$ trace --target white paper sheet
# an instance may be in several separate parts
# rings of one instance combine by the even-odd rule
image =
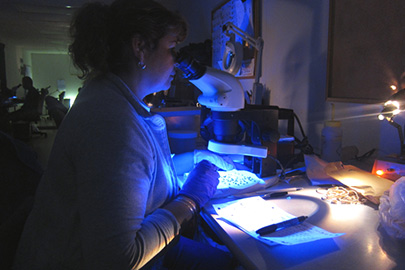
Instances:
[[[300,224],[263,236],[258,235],[256,231],[265,226],[281,222],[295,217],[294,216],[286,212],[274,204],[273,202],[264,200],[260,197],[256,196],[220,204],[213,205],[215,210],[222,220],[240,229],[259,240],[270,245],[280,244],[285,245],[291,245],[309,242],[321,239],[337,237],[343,235],[343,233],[331,233],[320,228],[312,225],[306,221]]]
[[[307,176],[311,183],[311,185],[324,185],[328,184],[335,185],[342,185],[342,183],[337,180],[333,178],[325,172],[325,168],[328,164],[329,163],[321,159],[314,155],[304,155],[306,168],[306,172]]]

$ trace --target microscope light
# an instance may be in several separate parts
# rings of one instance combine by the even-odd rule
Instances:
[[[393,100],[388,100],[388,101],[384,103],[384,107],[382,111],[378,116],[378,119],[381,120],[388,119],[386,120],[391,121],[394,116],[397,115],[403,111],[400,108],[401,105],[399,101]]]
[[[388,100],[384,105],[385,107],[390,106],[396,107],[395,108],[395,109],[399,109],[400,107],[400,103],[398,101],[394,100]]]
[[[397,129],[399,136],[401,148],[401,152],[400,156],[405,159],[405,154],[404,133],[402,128],[399,124],[394,121],[394,117],[403,111],[405,104],[405,89],[403,89],[398,91],[389,98],[387,102],[384,103],[383,109],[379,115],[378,116],[378,120],[382,120],[386,119],[390,125],[391,125]],[[391,87],[393,90],[392,86]]]

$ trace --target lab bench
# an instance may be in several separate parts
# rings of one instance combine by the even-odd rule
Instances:
[[[307,178],[303,176],[291,182],[291,186],[304,187],[301,190],[289,193],[288,196],[271,199],[278,207],[295,216],[309,216],[306,222],[333,233],[345,233],[342,236],[294,245],[268,245],[262,242],[224,221],[217,215],[212,205],[225,199],[213,200],[205,206],[201,214],[203,219],[240,262],[245,269],[295,269],[349,269],[353,270],[360,269],[405,269],[405,241],[398,240],[390,237],[381,226],[379,220],[378,206],[371,204],[333,204],[322,199],[318,186],[311,186]]]

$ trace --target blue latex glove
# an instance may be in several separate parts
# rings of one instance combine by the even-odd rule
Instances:
[[[199,163],[196,166],[189,174],[187,179],[179,193],[192,199],[196,202],[197,206],[200,207],[204,205],[214,194],[216,190],[217,186],[219,182],[219,178],[218,167],[206,160],[204,160]]]
[[[219,168],[226,171],[230,170],[235,169],[235,166],[231,158],[228,157],[228,156],[216,154],[210,151],[206,150],[195,150],[194,153],[194,164],[196,164],[202,161],[203,160],[208,160]]]

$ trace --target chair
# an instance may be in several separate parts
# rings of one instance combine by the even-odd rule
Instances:
[[[61,123],[68,111],[68,108],[67,108],[58,100],[54,97],[48,95],[45,99],[46,106],[48,110],[48,112],[50,116],[55,122],[57,128],[59,128],[59,127]]]
[[[41,117],[43,113],[44,104],[45,96],[42,94],[41,94],[38,100],[38,111],[37,115],[33,116],[33,117],[31,120],[31,124],[30,126],[31,130],[31,134],[37,134],[45,137],[46,139],[48,133],[40,131],[37,126],[38,122],[42,121],[41,120]]]

